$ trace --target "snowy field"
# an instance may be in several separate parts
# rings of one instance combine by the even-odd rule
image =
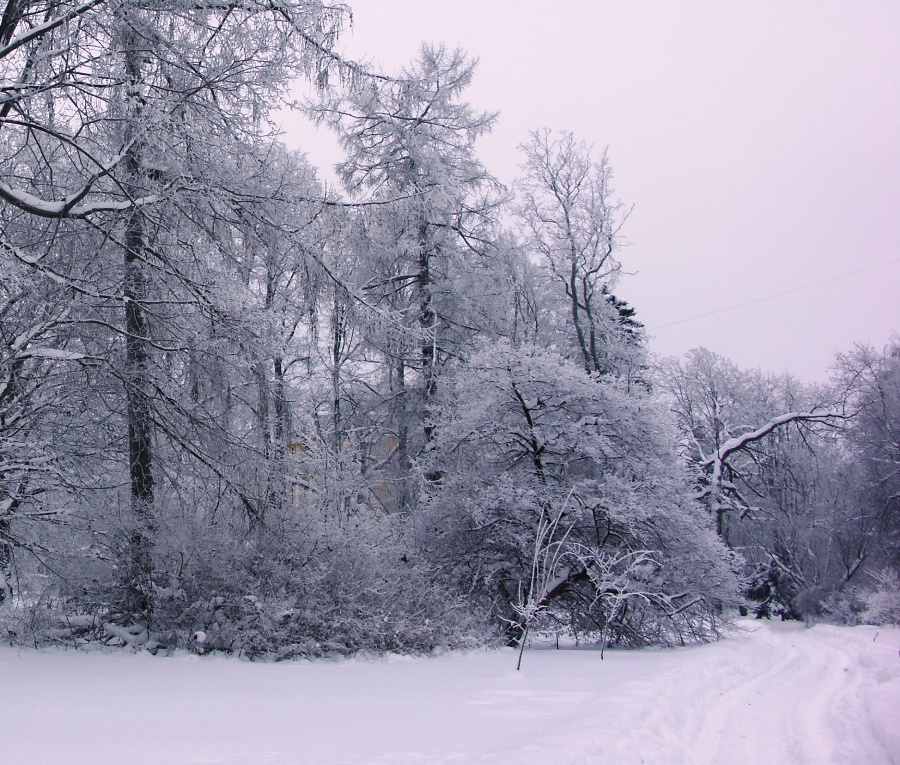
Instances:
[[[528,650],[520,673],[516,673],[514,650],[447,655],[436,658],[398,658],[263,664],[222,657],[162,656],[0,649],[0,761],[3,765],[89,763],[261,763],[405,765],[459,763],[567,765],[649,763],[825,764],[875,765],[900,762],[900,630],[743,622],[744,633],[712,645],[673,650],[609,651],[603,661],[596,650]]]

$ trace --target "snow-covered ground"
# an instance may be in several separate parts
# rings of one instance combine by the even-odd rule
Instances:
[[[608,651],[604,661],[596,650],[528,650],[517,674],[513,650],[446,655],[438,658],[398,658],[263,664],[222,657],[162,656],[0,649],[0,763],[6,765],[88,763],[260,763],[408,765],[474,763],[564,765],[655,763],[865,764],[900,763],[900,629],[842,628],[747,621],[743,633],[712,645],[672,650]]]

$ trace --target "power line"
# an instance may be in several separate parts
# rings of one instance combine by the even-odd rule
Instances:
[[[790,294],[839,280],[862,273],[885,267],[900,262],[900,258],[856,270],[780,292],[760,297],[675,321],[649,328],[648,331],[654,331],[707,317]]]

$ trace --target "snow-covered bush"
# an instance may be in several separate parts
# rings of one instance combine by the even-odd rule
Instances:
[[[421,531],[428,554],[449,581],[491,609],[512,642],[520,637],[523,625],[516,606],[528,601],[536,538],[547,520],[561,517],[558,527],[566,529],[565,549],[542,604],[541,619],[565,623],[571,629],[607,635],[610,642],[631,645],[689,642],[715,636],[722,616],[740,601],[737,561],[716,536],[702,507],[690,500],[691,490],[669,445],[673,442],[664,417],[645,388],[628,390],[622,381],[588,373],[560,355],[538,348],[516,348],[502,342],[486,346],[444,383],[443,407],[436,415],[435,439],[426,466],[441,479],[427,483]]]
[[[469,603],[434,580],[427,566],[412,550],[401,518],[370,513],[338,522],[304,520],[300,509],[291,517],[250,535],[220,518],[213,523],[190,512],[170,512],[168,519],[157,519],[147,611],[140,615],[118,608],[122,580],[115,564],[89,564],[83,555],[60,560],[59,576],[45,575],[43,590],[26,590],[14,605],[6,606],[0,628],[7,639],[21,643],[61,642],[70,645],[100,642],[154,650],[185,648],[201,653],[224,651],[253,657],[282,658],[374,651],[425,652],[440,647],[470,647],[484,643],[490,630]]]
[[[896,570],[888,568],[871,574],[871,582],[870,586],[849,585],[832,593],[823,602],[821,608],[826,619],[840,624],[855,625],[865,624],[874,625],[900,625],[900,576]]]
[[[885,569],[872,575],[876,587],[866,594],[865,599],[866,608],[863,613],[863,623],[870,624],[900,624],[900,576],[895,569]]]

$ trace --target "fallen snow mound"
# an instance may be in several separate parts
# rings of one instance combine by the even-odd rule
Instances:
[[[429,659],[399,658],[257,664],[232,658],[52,652],[0,649],[0,762],[8,764],[131,763],[202,763],[432,765],[469,763],[565,765],[652,763],[779,765],[840,763],[876,765],[900,762],[900,634],[897,628],[845,628],[747,621],[739,633],[715,644],[674,650],[607,651],[604,661],[597,650],[528,650],[517,674],[513,650],[448,655]]]

